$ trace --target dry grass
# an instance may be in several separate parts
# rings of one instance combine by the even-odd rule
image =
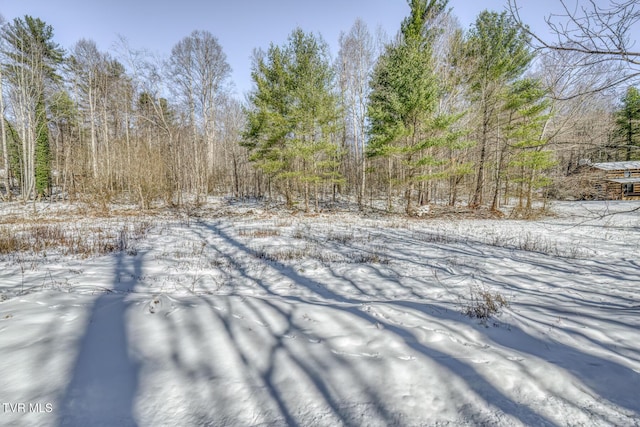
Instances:
[[[238,231],[238,235],[244,237],[259,238],[263,238],[280,236],[280,231],[276,229],[241,229]]]
[[[127,223],[110,226],[82,223],[84,224],[73,224],[61,222],[41,223],[28,222],[0,225],[0,255],[7,255],[25,253],[37,254],[46,256],[55,253],[67,255],[86,257],[106,254],[116,252],[126,252],[130,254],[135,254],[135,241],[145,236],[152,223],[148,221],[129,221]]]
[[[309,248],[290,248],[278,249],[269,251],[263,248],[254,250],[254,256],[259,259],[274,262],[279,262],[297,260],[313,257]]]
[[[327,241],[330,242],[335,242],[344,245],[346,245],[354,241],[355,237],[353,233],[341,233],[331,232],[327,237]]]
[[[383,255],[378,252],[369,253],[365,253],[359,252],[361,253],[353,253],[350,258],[349,262],[357,264],[377,264],[386,265],[390,264],[390,259]]]
[[[346,254],[327,250],[322,250],[316,247],[311,244],[309,244],[304,247],[284,248],[280,247],[276,248],[261,248],[253,249],[253,254],[256,258],[267,261],[281,263],[289,261],[295,261],[307,259],[312,260],[316,260],[326,265],[333,264],[378,264],[385,265],[390,263],[389,258],[380,253],[377,249],[372,252],[352,251]]]
[[[24,240],[19,238],[5,229],[0,229],[0,254],[6,254],[14,252],[18,252],[26,250],[28,246],[25,244]]]

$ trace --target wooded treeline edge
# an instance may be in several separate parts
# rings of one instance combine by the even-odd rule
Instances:
[[[360,19],[341,35],[336,59],[321,36],[294,28],[285,44],[253,52],[252,89],[243,102],[231,95],[230,67],[223,49],[213,33],[197,30],[177,43],[166,60],[157,61],[121,39],[115,52],[101,52],[91,39],[81,39],[67,52],[54,42],[54,29],[39,18],[28,16],[4,23],[0,31],[1,192],[3,199],[80,199],[104,205],[116,200],[134,202],[146,209],[158,202],[175,207],[210,195],[279,199],[308,211],[339,198],[356,201],[361,208],[379,203],[392,210],[400,200],[409,215],[420,205],[436,203],[452,206],[487,207],[496,212],[511,199],[517,200],[517,211],[527,216],[534,208],[534,199],[585,197],[583,189],[569,178],[584,161],[640,160],[640,91],[633,85],[637,62],[624,52],[609,52],[613,57],[591,62],[592,53],[566,48],[536,50],[527,27],[523,26],[511,2],[511,12],[482,11],[468,31],[462,30],[446,0],[409,0],[410,10],[395,38],[375,37]]]

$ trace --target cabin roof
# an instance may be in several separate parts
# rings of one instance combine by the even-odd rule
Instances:
[[[598,169],[609,171],[619,170],[640,169],[640,161],[623,161],[619,162],[595,163],[591,165]]]
[[[614,182],[622,184],[631,184],[640,183],[640,177],[636,177],[638,178],[623,178],[607,179],[606,181]]]

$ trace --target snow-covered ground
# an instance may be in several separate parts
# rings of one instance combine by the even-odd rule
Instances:
[[[640,203],[558,203],[554,207],[557,216],[536,221],[413,219],[343,213],[308,215],[269,212],[259,205],[230,205],[219,200],[190,217],[165,214],[142,219],[121,215],[93,219],[69,207],[53,213],[51,206],[31,208],[4,204],[0,224],[20,232],[30,224],[54,221],[60,226],[100,233],[118,229],[115,245],[123,249],[100,255],[68,255],[63,248],[49,247],[37,253],[4,254],[0,263],[0,425],[23,426],[419,426],[640,426],[640,210]],[[482,295],[509,302],[489,319],[470,318],[466,313],[483,302]],[[145,226],[145,238],[125,234]]]

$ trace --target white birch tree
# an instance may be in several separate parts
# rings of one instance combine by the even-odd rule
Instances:
[[[341,33],[339,41],[340,47],[337,64],[342,105],[345,123],[344,129],[350,156],[354,161],[356,180],[355,184],[357,193],[358,204],[362,207],[365,196],[367,163],[365,154],[366,148],[366,120],[368,100],[370,89],[369,82],[376,58],[374,40],[364,21],[357,19],[348,33]]]
[[[194,146],[196,175],[205,179],[199,182],[197,193],[207,193],[212,189],[210,185],[216,166],[221,166],[221,162],[216,163],[220,153],[217,135],[217,117],[221,102],[228,89],[228,81],[231,71],[224,52],[216,37],[207,31],[194,31],[187,37],[178,42],[173,48],[167,66],[169,75],[173,85],[172,90],[187,110],[192,132],[191,136]]]

